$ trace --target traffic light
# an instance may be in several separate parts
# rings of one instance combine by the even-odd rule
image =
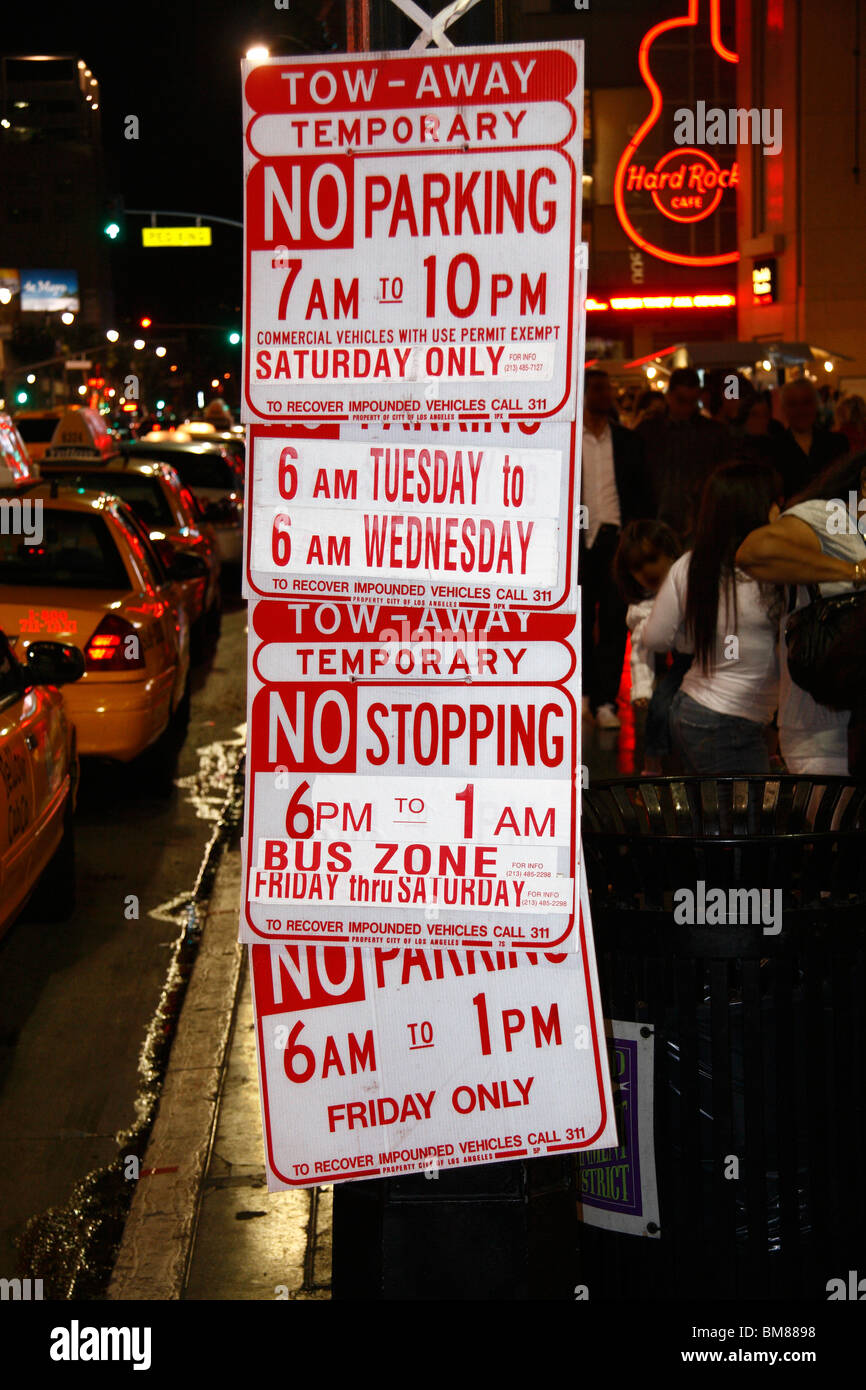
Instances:
[[[104,207],[103,233],[106,238],[113,242],[121,238],[124,232],[124,201],[122,197],[116,196],[106,200]]]
[[[230,332],[228,335],[228,342],[232,345],[238,345],[241,340],[241,333],[235,330]]]
[[[141,329],[146,329],[152,326],[152,319],[148,316],[143,316],[139,321],[139,325]]]

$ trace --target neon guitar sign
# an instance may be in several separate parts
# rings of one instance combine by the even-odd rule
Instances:
[[[709,5],[709,37],[712,48],[723,62],[736,65],[739,56],[725,47],[721,39],[720,0],[689,0],[688,14],[656,24],[644,35],[639,52],[639,70],[652,99],[650,112],[624,150],[617,167],[614,182],[614,200],[619,220],[630,239],[649,255],[671,263],[693,267],[712,267],[735,263],[740,258],[737,251],[701,255],[672,249],[653,242],[633,225],[640,208],[657,211],[674,224],[696,224],[704,221],[717,211],[726,193],[738,185],[739,171],[735,160],[726,165],[702,148],[677,146],[667,149],[658,157],[647,154],[644,147],[654,131],[657,144],[665,102],[651,65],[651,50],[659,37],[674,30],[699,26],[702,3]]]

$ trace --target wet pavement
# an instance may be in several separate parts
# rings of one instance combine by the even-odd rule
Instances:
[[[49,1208],[64,1208],[72,1193],[119,1154],[118,1136],[139,1124],[154,1092],[146,1069],[168,1025],[158,1010],[174,987],[179,961],[178,942],[191,922],[193,897],[201,898],[200,874],[243,748],[246,609],[237,597],[227,600],[220,643],[207,663],[194,669],[191,724],[179,757],[174,791],[164,800],[147,791],[142,767],[84,766],[77,819],[77,910],[67,922],[46,924],[23,915],[0,942],[0,1278],[23,1273],[18,1243],[32,1217],[42,1222]],[[50,1223],[56,1241],[67,1217],[62,1209]]]
[[[267,1300],[318,1301],[330,1297],[333,1192],[331,1186],[268,1194],[266,1186],[252,1001],[245,954],[229,1061],[209,1166],[202,1189],[198,1224],[183,1297],[189,1300]]]

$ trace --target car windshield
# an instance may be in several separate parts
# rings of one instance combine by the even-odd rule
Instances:
[[[0,586],[76,588],[129,591],[131,584],[118,545],[104,517],[87,512],[53,509],[45,509],[42,541],[39,545],[28,544],[23,536],[0,534]]]
[[[59,421],[55,418],[26,418],[16,417],[14,421],[23,440],[27,443],[49,443],[53,437]]]
[[[189,453],[179,450],[166,460],[175,468],[184,484],[193,489],[200,488],[213,488],[228,491],[238,491],[238,481],[232,468],[225,458],[216,453],[208,454]]]
[[[175,518],[158,479],[144,474],[128,473],[76,473],[68,480],[83,489],[110,492],[120,497],[149,528],[172,527],[175,523]]]

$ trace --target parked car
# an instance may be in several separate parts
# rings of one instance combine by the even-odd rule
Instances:
[[[15,486],[28,482],[38,477],[38,469],[34,466],[21,436],[11,416],[4,412],[0,412],[0,487]]]
[[[120,499],[110,494],[63,489],[56,480],[28,488],[28,496],[41,507],[43,537],[37,546],[18,534],[0,534],[0,624],[19,658],[26,661],[29,645],[50,636],[79,649],[84,656],[84,674],[67,695],[67,709],[76,726],[80,754],[129,762],[148,748],[157,778],[171,767],[179,735],[185,729],[189,712],[189,623],[178,576],[167,571],[142,525]]]
[[[85,670],[81,652],[69,643],[40,640],[30,643],[24,664],[18,661],[4,632],[0,629],[0,934],[5,931],[34,892],[39,893],[38,914],[51,920],[71,913],[75,899],[73,814],[75,808],[79,770],[75,730],[58,687],[78,680]]]
[[[205,518],[213,527],[221,560],[224,564],[241,565],[243,553],[244,468],[223,445],[206,443],[142,440],[122,445],[123,456],[140,461],[146,460],[167,463],[177,471],[183,484],[193,492],[202,506]]]
[[[147,529],[151,540],[182,585],[190,623],[192,651],[197,655],[219,634],[221,613],[220,558],[213,528],[204,518],[201,506],[189,489],[182,484],[175,468],[157,461],[140,461],[120,453],[99,466],[69,458],[56,463],[46,458],[42,471],[45,478],[57,478],[65,488],[111,492],[123,499]]]

